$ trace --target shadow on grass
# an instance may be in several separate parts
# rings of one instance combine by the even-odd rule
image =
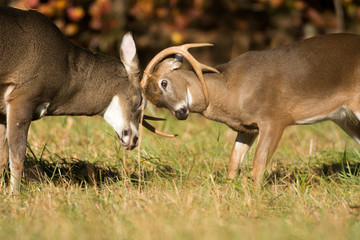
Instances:
[[[295,164],[290,164],[285,161],[277,161],[274,166],[265,173],[264,182],[267,185],[294,183],[302,183],[306,185],[318,182],[322,179],[326,181],[330,180],[337,181],[340,179],[358,179],[360,182],[360,164],[359,157],[356,153],[346,152],[338,152],[331,151],[327,152],[322,152],[318,157],[310,159],[309,162],[304,162],[300,160]],[[224,167],[215,169],[212,173],[212,175],[217,183],[225,183],[229,181],[226,177],[226,172]],[[252,169],[252,164],[242,167],[234,180],[237,181],[244,177],[252,183],[252,178],[250,173]]]
[[[327,180],[331,177],[339,178],[358,177],[360,176],[360,163],[356,154],[352,154],[347,152],[325,152],[317,159],[313,160],[309,163],[298,167],[289,165],[288,166],[281,164],[278,165],[267,178],[270,183],[274,183],[281,179],[286,181],[295,182],[301,180],[301,181],[316,182],[321,178]]]
[[[138,184],[139,174],[137,161],[133,160],[128,163],[126,172],[121,163],[114,168],[104,163],[93,163],[86,161],[73,158],[64,158],[57,156],[56,161],[39,158],[29,149],[30,153],[26,155],[24,166],[24,178],[25,182],[37,182],[42,183],[51,182],[56,185],[63,184],[76,184],[81,185],[86,184],[92,186],[100,186],[103,184],[109,184],[125,180],[129,181],[134,184]],[[306,185],[318,182],[320,178],[325,180],[337,178],[360,177],[360,163],[357,155],[339,152],[324,152],[316,159],[312,159],[307,163],[302,162],[302,165],[297,165],[282,163],[277,163],[276,167],[266,176],[267,184],[291,183],[298,182],[302,182]],[[185,173],[173,166],[162,164],[160,159],[156,158],[152,159],[143,159],[141,174],[142,184],[146,184],[156,178],[161,178],[171,180],[180,176],[180,175],[188,177],[191,171]],[[218,183],[227,183],[226,172],[221,166],[212,172],[213,179]],[[248,177],[250,177],[250,169],[243,169]],[[9,173],[6,177],[6,182],[9,183]]]
[[[59,162],[54,162],[43,159],[37,159],[32,156],[27,155],[25,159],[24,168],[24,178],[26,182],[44,182],[49,181],[58,184],[66,182],[70,183],[79,184],[86,183],[90,185],[98,185],[102,183],[119,181],[122,179],[122,175],[119,169],[113,168],[106,165],[101,165],[73,158],[69,159],[59,157]]]
[[[23,178],[25,183],[32,182],[37,182],[42,183],[51,182],[57,185],[66,183],[69,184],[76,184],[80,185],[87,184],[91,186],[100,186],[103,184],[109,184],[124,180],[125,178],[132,183],[137,185],[139,177],[138,174],[138,166],[135,160],[128,164],[126,172],[124,170],[122,165],[118,165],[117,167],[112,167],[104,163],[93,163],[86,161],[73,158],[64,158],[57,156],[56,161],[49,160],[41,158],[39,159],[31,152],[26,155],[24,165]],[[151,168],[142,166],[141,176],[142,184],[145,184],[155,177],[166,178],[171,178],[177,175],[177,170],[168,165],[155,163],[148,159],[146,159],[147,163],[151,164]],[[9,174],[5,174],[5,181],[9,184]]]

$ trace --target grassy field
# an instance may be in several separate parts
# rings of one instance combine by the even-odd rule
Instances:
[[[169,119],[165,123],[155,123],[159,128],[168,132],[181,134],[175,139],[164,139],[145,131],[140,153],[142,161],[138,162],[138,150],[124,151],[113,130],[99,117],[90,118],[80,117],[49,117],[33,123],[30,129],[24,183],[19,196],[11,196],[3,186],[0,192],[0,239],[185,239],[360,239],[360,147],[331,122],[309,126],[291,127],[287,129],[274,156],[267,179],[262,189],[257,189],[249,179],[256,143],[244,161],[240,175],[235,181],[227,181],[225,177],[228,160],[236,134],[225,125],[209,121],[197,115],[191,115],[187,121],[177,121],[164,110],[155,114]]]

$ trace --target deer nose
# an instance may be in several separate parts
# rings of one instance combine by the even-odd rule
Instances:
[[[126,150],[131,150],[138,146],[138,138],[137,133],[132,131],[131,128],[127,128],[122,131],[122,134],[120,138],[121,141]]]
[[[127,150],[132,150],[136,147],[138,146],[138,136],[134,136],[132,140],[125,148]]]
[[[138,136],[134,136],[132,143],[132,144],[135,148],[138,144]]]
[[[180,109],[176,111],[175,110],[175,115],[178,120],[186,120],[188,116],[189,113],[187,108],[184,107]]]

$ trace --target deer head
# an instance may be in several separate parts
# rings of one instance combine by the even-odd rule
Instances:
[[[132,33],[127,33],[123,38],[120,48],[120,58],[125,67],[129,80],[131,84],[129,84],[120,89],[120,91],[113,96],[111,102],[101,114],[107,122],[113,127],[122,143],[126,149],[132,149],[136,147],[138,143],[138,130],[141,117],[141,110],[146,106],[146,101],[141,92],[140,87],[139,66],[135,43],[131,34]],[[157,130],[146,121],[146,119],[153,120],[165,120],[144,115],[142,122],[143,126],[156,134],[167,137],[174,137],[174,135],[163,133]]]
[[[219,73],[216,69],[205,65],[198,62],[188,51],[188,48],[208,46],[213,46],[210,44],[205,43],[203,44],[186,44],[181,46],[168,48],[162,51],[153,58],[145,69],[143,77],[141,81],[141,86],[145,95],[148,100],[158,107],[164,107],[168,109],[180,120],[185,120],[189,113],[189,109],[191,101],[191,97],[188,93],[188,89],[187,82],[182,74],[178,74],[177,70],[180,68],[183,62],[183,57],[187,60],[193,68],[202,86],[206,107],[209,103],[209,100],[207,88],[202,73],[203,70]],[[175,53],[175,58],[166,59],[159,64],[157,64],[167,56]]]

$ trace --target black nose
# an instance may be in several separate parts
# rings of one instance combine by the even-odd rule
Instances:
[[[188,116],[188,110],[185,108],[181,108],[181,109],[176,111],[175,114],[176,118],[179,120],[186,120]]]
[[[135,147],[138,145],[138,137],[136,136],[134,136],[132,143]]]
[[[136,147],[138,146],[138,137],[136,136],[135,135],[131,143],[132,144],[129,144],[126,148],[126,150],[132,150]]]

